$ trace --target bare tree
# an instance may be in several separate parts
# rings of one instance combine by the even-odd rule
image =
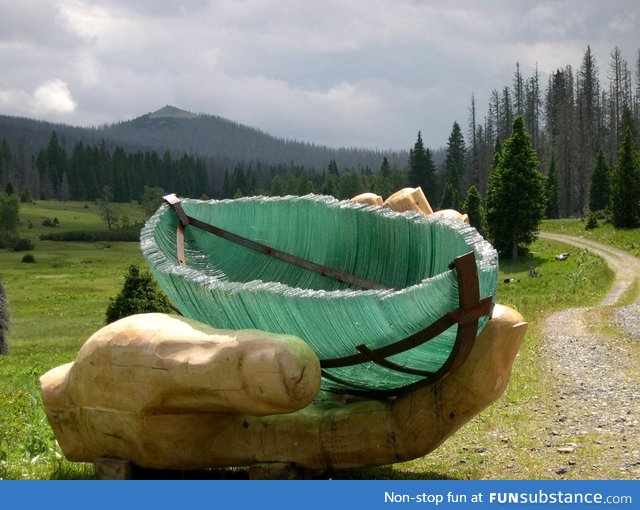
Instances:
[[[581,177],[578,181],[578,201],[582,208],[586,208],[588,200],[589,186],[591,179],[591,171],[596,154],[600,146],[599,127],[600,89],[598,77],[598,66],[589,46],[588,45],[577,78],[576,107],[578,135],[577,146],[577,158],[578,172]]]
[[[524,82],[520,69],[520,65],[519,62],[516,62],[516,69],[513,80],[513,99],[514,115],[519,116],[524,116],[525,110],[525,105]]]
[[[10,323],[10,319],[8,307],[8,302],[3,284],[0,278],[0,355],[8,355],[7,337]]]
[[[102,195],[99,201],[99,209],[100,215],[107,226],[108,230],[112,230],[116,223],[117,218],[113,206],[112,202],[113,198],[113,194],[109,186],[104,186]]]
[[[467,189],[471,186],[480,187],[480,152],[478,136],[478,131],[475,96],[472,92],[471,99],[471,103],[469,109],[469,114],[468,135],[470,144],[469,145],[469,155],[467,159],[468,168],[466,173],[467,177]]]

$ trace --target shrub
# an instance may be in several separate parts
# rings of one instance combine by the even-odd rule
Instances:
[[[598,227],[598,217],[595,211],[590,211],[587,217],[587,221],[585,225],[585,230],[590,230]]]
[[[69,241],[96,242],[100,241],[121,242],[139,242],[140,236],[141,224],[138,224],[111,230],[93,231],[77,231],[59,232],[40,235],[40,240],[61,241]]]
[[[24,255],[21,260],[22,263],[35,263],[36,261],[34,255],[30,253],[28,253]]]
[[[154,280],[149,272],[142,272],[137,265],[131,265],[125,275],[125,280],[123,288],[116,298],[111,300],[106,312],[106,322],[111,323],[122,318],[139,313],[147,313],[154,312],[169,313],[173,310],[171,305],[167,298]]]
[[[17,252],[33,250],[34,248],[34,244],[30,239],[24,238],[18,238],[14,243],[12,247],[13,250]]]

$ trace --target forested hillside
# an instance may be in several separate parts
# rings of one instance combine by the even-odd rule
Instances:
[[[226,173],[227,185],[233,188],[231,194],[268,193],[274,176],[280,175],[283,182],[291,175],[297,179],[303,172],[317,179],[332,164],[343,170],[353,170],[359,173],[371,173],[379,170],[384,159],[401,168],[405,165],[407,154],[402,152],[385,152],[354,148],[331,148],[303,142],[275,138],[256,129],[238,124],[216,116],[197,114],[167,106],[157,111],[126,122],[93,128],[82,128],[22,118],[0,116],[0,184],[3,190],[10,181],[14,189],[21,190],[27,186],[35,197],[67,199],[92,199],[99,195],[104,185],[112,186],[115,199],[135,198],[141,183],[197,196],[204,194],[220,198],[228,196],[223,186]],[[197,167],[196,175],[189,184],[180,177],[182,171],[191,176],[191,166]],[[202,169],[206,173],[206,185],[202,184]],[[192,186],[196,181],[198,192],[193,193]]]
[[[35,160],[35,170],[30,181],[23,185],[23,195],[36,191],[36,197],[53,197],[63,200],[91,200],[108,195],[116,202],[126,202],[140,199],[145,187],[159,187],[187,196],[209,195],[211,190],[204,160],[185,154],[175,159],[168,150],[161,155],[154,151],[146,151],[126,152],[120,145],[110,152],[104,145],[86,145],[81,141],[76,142],[71,154],[67,155],[54,130],[46,148],[39,150]]]
[[[217,116],[191,113],[172,106],[166,106],[155,112],[144,115],[133,120],[104,127],[104,136],[120,144],[127,143],[136,143],[160,150],[170,150],[248,164],[260,162],[263,166],[295,164],[314,171],[322,171],[332,159],[341,167],[378,169],[384,156],[393,164],[403,165],[406,161],[406,154],[389,151],[382,152],[357,148],[332,148],[295,140],[289,140],[273,137],[257,129],[239,124]]]
[[[88,129],[12,117],[0,117],[0,184],[3,190],[9,183],[16,192],[28,189],[34,198],[95,199],[109,186],[116,201],[138,198],[145,185],[194,196],[206,195],[219,198],[258,194],[302,194],[310,192],[331,194],[343,198],[368,190],[384,195],[404,186],[422,186],[434,207],[459,207],[473,185],[484,199],[497,152],[508,137],[515,118],[522,115],[543,174],[547,175],[548,217],[584,215],[589,206],[592,176],[599,150],[603,152],[596,177],[607,176],[616,165],[627,126],[638,143],[640,119],[640,49],[633,66],[627,64],[619,48],[613,48],[604,73],[588,46],[576,71],[570,64],[558,69],[543,79],[537,68],[526,77],[516,63],[512,82],[492,90],[484,118],[479,118],[475,95],[471,97],[466,131],[458,119],[452,119],[452,128],[446,148],[426,148],[417,129],[418,141],[407,140],[407,152],[376,151],[354,148],[332,148],[276,138],[255,129],[215,116],[188,112],[169,106],[130,121]]]

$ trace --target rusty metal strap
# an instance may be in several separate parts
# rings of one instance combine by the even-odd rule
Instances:
[[[456,370],[467,358],[475,342],[479,320],[482,316],[491,315],[493,308],[492,297],[479,299],[479,283],[474,253],[470,252],[455,259],[449,267],[456,269],[459,297],[459,307],[449,312],[426,328],[395,343],[374,350],[364,345],[357,346],[358,353],[350,356],[321,361],[322,373],[326,378],[351,389],[356,393],[381,396],[398,394],[417,389],[433,383]],[[372,391],[346,381],[327,371],[327,369],[349,366],[366,362],[372,362],[392,370],[422,377],[422,379],[401,388],[385,391]],[[438,370],[433,372],[402,366],[387,359],[387,357],[404,352],[425,343],[455,324],[459,324],[454,345],[446,361]]]
[[[321,368],[334,368],[348,366],[378,359],[383,359],[409,350],[423,344],[436,337],[455,324],[463,324],[477,322],[480,317],[491,314],[493,298],[489,297],[479,300],[479,286],[474,253],[470,252],[458,257],[451,263],[450,268],[456,268],[459,294],[459,308],[449,312],[425,328],[403,339],[376,349],[371,349],[364,345],[355,347],[359,352],[345,357],[321,360]]]
[[[180,202],[180,199],[174,194],[171,194],[163,196],[163,200],[173,207],[179,218],[180,222],[184,227],[190,223],[189,218],[186,214]]]
[[[185,226],[181,223],[177,226],[176,235],[176,241],[177,259],[180,266],[186,266],[185,247],[184,236]]]
[[[318,273],[324,276],[368,290],[388,290],[392,288],[371,280],[341,271],[301,258],[289,253],[279,250],[212,225],[187,215],[182,206],[179,199],[174,193],[162,198],[173,207],[183,227],[189,225],[248,248],[298,266]],[[182,240],[182,253],[180,253],[180,246],[178,246],[178,260],[184,259],[184,244]],[[178,231],[178,244],[183,233]]]

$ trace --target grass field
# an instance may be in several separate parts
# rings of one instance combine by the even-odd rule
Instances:
[[[62,456],[43,411],[38,383],[38,377],[51,368],[74,359],[79,348],[90,335],[102,326],[109,299],[117,294],[122,286],[124,273],[130,264],[144,265],[137,243],[66,243],[39,241],[39,234],[52,231],[52,227],[42,227],[42,219],[58,217],[60,230],[103,229],[95,204],[39,202],[21,207],[21,235],[31,237],[36,245],[33,253],[36,263],[21,263],[23,253],[0,251],[0,271],[10,304],[12,324],[9,340],[10,355],[0,359],[0,479],[89,478],[93,476],[92,465],[68,463]],[[514,284],[500,283],[498,301],[518,309],[532,325],[517,360],[508,391],[499,402],[485,411],[432,454],[412,462],[384,468],[347,473],[339,476],[369,478],[548,478],[548,466],[540,464],[528,454],[536,424],[530,413],[532,408],[544,409],[544,394],[550,390],[551,379],[541,366],[538,354],[540,339],[538,325],[545,315],[559,308],[596,303],[608,288],[613,276],[600,259],[585,252],[574,253],[566,262],[557,262],[553,255],[566,250],[560,245],[545,241],[532,244],[530,256],[513,261],[501,261],[501,277],[520,280]],[[133,221],[141,220],[143,213],[133,204],[125,204],[119,213]]]
[[[574,219],[568,219],[564,220],[547,220],[542,222],[541,229],[545,231],[582,237],[613,246],[630,253],[637,257],[640,257],[640,234],[639,229],[630,229],[616,228],[610,223],[605,223],[600,220],[596,228],[588,230],[585,229],[585,222]]]
[[[10,356],[0,358],[0,478],[41,478],[91,476],[92,470],[68,464],[62,458],[42,409],[38,377],[51,368],[74,359],[79,348],[89,336],[103,325],[109,299],[116,296],[122,286],[124,273],[130,264],[144,265],[138,243],[83,243],[40,241],[38,235],[52,231],[105,229],[94,204],[47,202],[21,205],[21,236],[33,239],[35,263],[21,263],[24,253],[0,251],[0,272],[9,302],[12,322],[9,338]],[[119,214],[140,221],[143,215],[134,204],[119,205]],[[59,227],[42,227],[43,220],[58,218]]]

